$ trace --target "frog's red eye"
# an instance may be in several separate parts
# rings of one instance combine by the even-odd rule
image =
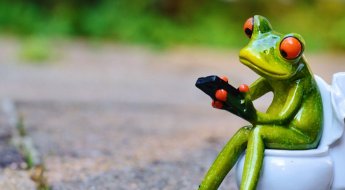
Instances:
[[[289,37],[284,38],[280,44],[280,52],[283,58],[291,60],[292,59],[297,59],[295,58],[299,57],[302,52],[302,45],[300,41],[296,38],[291,36]]]
[[[246,35],[250,38],[251,38],[253,30],[253,24],[254,20],[252,16],[251,18],[247,19],[245,23],[244,24],[243,29]]]

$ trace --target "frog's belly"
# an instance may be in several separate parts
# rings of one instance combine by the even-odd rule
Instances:
[[[296,151],[278,150],[269,149],[265,151],[265,155],[257,188],[257,190],[326,190],[330,190],[333,177],[333,164],[328,153],[328,149],[316,149]],[[245,154],[243,154],[237,163],[236,170],[237,185],[239,186],[241,181]]]

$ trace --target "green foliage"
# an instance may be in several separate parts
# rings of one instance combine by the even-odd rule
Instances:
[[[307,41],[309,49],[318,50],[337,48],[345,49],[345,43],[343,35],[345,31],[345,16],[343,12],[345,5],[343,1],[306,0],[300,1],[238,0],[239,1],[227,0],[135,0],[130,1],[124,0],[15,0],[1,0],[0,5],[0,32],[29,36],[67,37],[74,36],[109,40],[130,43],[149,44],[158,47],[168,47],[180,44],[198,45],[220,47],[239,47],[246,43],[245,38],[241,30],[243,22],[249,17],[255,14],[260,14],[268,17],[277,31],[286,32],[296,32],[301,34]],[[40,56],[32,56],[39,59]]]
[[[18,121],[16,125],[17,130],[20,136],[23,137],[27,135],[26,129],[24,123],[24,117],[21,115],[20,114]]]
[[[40,64],[44,63],[48,63],[46,61],[53,57],[53,52],[51,48],[51,44],[50,44],[48,39],[47,38],[39,37],[31,37],[23,41],[21,49],[19,54],[22,59],[30,63]]]

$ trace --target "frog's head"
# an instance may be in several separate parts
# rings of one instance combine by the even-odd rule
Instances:
[[[288,79],[295,75],[300,70],[305,66],[303,57],[304,41],[300,35],[293,33],[285,35],[275,32],[267,19],[259,15],[255,15],[247,20],[244,25],[244,32],[250,39],[250,43],[240,51],[240,61],[258,74],[265,78],[277,80]]]

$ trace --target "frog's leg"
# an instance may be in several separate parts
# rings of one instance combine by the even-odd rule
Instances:
[[[246,148],[250,132],[254,128],[251,126],[247,126],[241,128],[228,142],[223,149],[219,154],[209,170],[203,180],[200,186],[199,185],[199,190],[216,190],[219,186],[227,174],[235,164],[241,154]]]
[[[295,149],[306,149],[315,148],[315,143],[307,136],[295,129],[291,127],[292,128],[282,126],[264,125],[257,125],[252,131],[249,137],[242,178],[241,186],[240,190],[255,190],[259,177],[264,155],[265,148],[284,149],[290,150]]]

